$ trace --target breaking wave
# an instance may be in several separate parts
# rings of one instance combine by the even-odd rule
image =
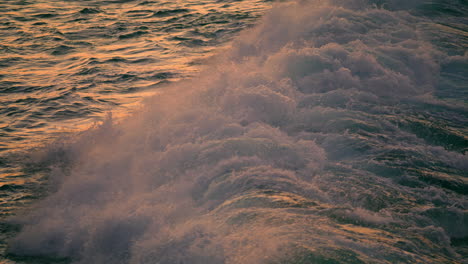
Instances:
[[[467,68],[467,57],[462,53],[452,55],[428,40],[424,31],[431,20],[415,13],[424,1],[298,1],[276,5],[254,28],[244,31],[233,43],[231,49],[220,55],[198,77],[169,86],[161,93],[147,100],[142,108],[126,120],[116,123],[110,118],[100,126],[85,132],[71,142],[50,147],[38,158],[56,163],[50,175],[55,190],[26,215],[13,220],[24,228],[10,244],[10,254],[18,256],[44,256],[66,258],[75,263],[384,263],[392,262],[421,263],[461,262],[468,235],[467,198],[467,136],[462,126],[468,122],[466,104],[436,95],[449,87],[443,76],[462,76],[460,69]]]

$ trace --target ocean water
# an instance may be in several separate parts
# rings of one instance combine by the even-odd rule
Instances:
[[[41,148],[68,134],[83,131],[104,119],[111,111],[114,118],[121,118],[139,107],[142,99],[158,92],[161,87],[196,74],[203,67],[204,61],[216,52],[220,52],[241,29],[251,26],[272,3],[261,1],[101,1],[13,1],[5,0],[0,3],[0,210],[0,217],[2,221],[44,193],[42,184],[46,181],[48,165],[29,165],[32,149]],[[0,254],[4,255],[6,240],[2,232],[0,239]]]
[[[364,0],[280,1],[43,1],[3,1],[0,5],[0,104],[1,127],[0,244],[1,263],[398,263],[467,263],[468,249],[468,51],[468,4],[465,0],[439,1]]]

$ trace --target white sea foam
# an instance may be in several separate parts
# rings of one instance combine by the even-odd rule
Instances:
[[[421,20],[404,11],[387,10],[366,1],[300,1],[278,5],[253,28],[241,34],[227,53],[219,55],[206,71],[196,78],[173,85],[157,96],[148,100],[140,111],[117,125],[110,120],[64,146],[70,167],[56,170],[57,191],[39,203],[33,212],[16,220],[25,227],[11,243],[10,252],[20,255],[45,255],[70,256],[76,263],[269,263],[330,260],[354,262],[414,261],[427,263],[461,257],[451,249],[450,238],[460,232],[466,237],[466,202],[456,192],[446,195],[442,188],[432,187],[441,204],[458,203],[446,220],[442,215],[450,209],[440,207],[436,213],[424,183],[408,171],[401,171],[397,165],[420,169],[419,162],[441,162],[447,165],[465,169],[466,156],[440,147],[426,147],[427,142],[402,128],[399,122],[400,113],[407,111],[408,101],[416,102],[436,89],[440,63],[447,56],[422,39],[417,29]],[[398,182],[402,178],[412,179],[421,187],[411,188]],[[410,1],[389,1],[384,7],[404,7]],[[462,223],[460,228],[448,226],[453,221]]]

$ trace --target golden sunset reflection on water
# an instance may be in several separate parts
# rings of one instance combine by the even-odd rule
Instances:
[[[152,94],[151,90],[158,89],[168,83],[192,76],[200,70],[200,61],[216,53],[236,32],[254,21],[270,4],[259,1],[231,4],[213,1],[111,2],[50,1],[19,2],[7,1],[1,4],[2,39],[0,57],[4,67],[0,67],[1,80],[9,94],[1,99],[6,112],[0,122],[0,128],[5,129],[6,140],[1,143],[1,148],[8,150],[23,149],[50,140],[49,136],[64,131],[78,131],[100,120],[111,110],[116,117],[125,116],[138,105],[141,99]]]

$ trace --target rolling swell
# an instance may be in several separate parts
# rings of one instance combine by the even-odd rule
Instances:
[[[56,168],[52,177],[59,182],[57,190],[45,199],[27,216],[16,219],[24,228],[10,244],[10,254],[18,256],[70,257],[74,263],[423,263],[463,262],[468,234],[466,187],[467,168],[466,97],[457,100],[438,92],[459,81],[447,65],[467,63],[466,54],[449,54],[435,42],[430,42],[419,29],[430,23],[430,18],[410,14],[404,8],[416,8],[424,1],[417,1],[406,7],[406,1],[389,1],[381,8],[382,1],[345,1],[311,2],[299,1],[276,6],[255,28],[244,32],[235,40],[231,49],[196,78],[173,85],[148,101],[143,109],[124,121],[116,123],[110,118],[98,128],[91,130],[60,149],[70,161],[65,169]]]

